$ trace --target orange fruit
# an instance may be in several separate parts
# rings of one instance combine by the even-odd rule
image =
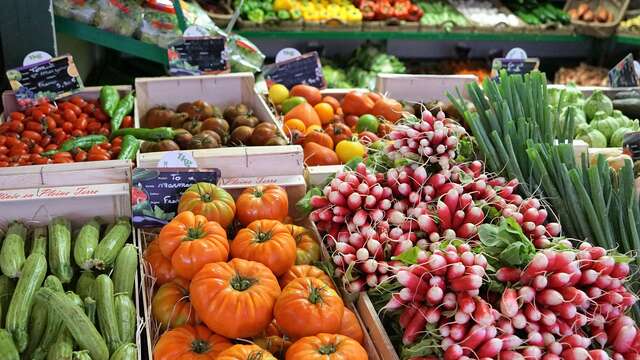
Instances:
[[[306,128],[305,135],[311,133],[313,131],[317,130],[322,131],[322,127],[319,125],[312,125]]]
[[[335,97],[331,96],[326,96],[322,98],[322,102],[330,104],[333,108],[334,111],[336,112],[341,108],[340,103]]]
[[[302,120],[293,118],[293,119],[286,120],[284,124],[283,129],[288,135],[292,129],[296,129],[303,133],[305,133],[306,129],[306,127],[303,121]]]
[[[332,106],[330,104],[321,102],[315,105],[314,108],[320,120],[323,125],[329,124],[333,119],[334,115],[334,110]]]

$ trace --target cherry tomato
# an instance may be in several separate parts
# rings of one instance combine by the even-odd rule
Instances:
[[[96,108],[94,112],[94,117],[99,121],[103,123],[109,121],[109,117],[104,113],[102,109],[98,108]]]
[[[52,137],[49,135],[43,135],[41,140],[39,143],[40,146],[45,147],[50,144]]]
[[[9,126],[10,128],[9,122],[5,122],[0,125],[0,132],[1,134],[5,134],[8,130],[9,132]]]
[[[97,133],[100,134],[107,136],[111,133],[110,132],[109,129],[108,129],[103,126],[103,127],[100,128]]]
[[[44,116],[45,118],[45,114],[38,108],[32,111],[32,115],[31,116],[34,121],[41,121]]]
[[[11,148],[22,142],[17,138],[15,137],[10,136],[12,137],[7,137],[6,141],[5,143],[7,147]]]
[[[46,151],[55,150],[59,147],[58,146],[57,144],[50,144],[44,147],[45,152]]]
[[[78,162],[86,161],[88,156],[87,152],[83,150],[78,150],[75,155],[74,158],[75,161]]]
[[[53,129],[57,127],[57,125],[53,117],[47,116],[44,123],[45,123],[46,128],[49,130]]]
[[[95,121],[92,121],[88,123],[86,129],[88,133],[93,134],[97,132],[101,127],[101,125],[99,122]]]
[[[61,153],[56,153],[53,157],[53,161],[54,163],[69,162],[73,162],[73,158],[71,153],[67,152],[59,152]]]
[[[69,121],[65,121],[62,126],[62,130],[66,133],[71,133],[71,132],[73,129],[73,123]]]
[[[31,149],[31,153],[34,154],[39,154],[43,152],[44,150],[44,149],[41,145],[35,144]]]
[[[9,151],[9,150],[6,146],[2,145],[1,147],[0,145],[0,155],[6,155]]]
[[[23,130],[22,137],[24,139],[30,139],[36,142],[39,142],[42,138],[42,136],[37,132],[29,130],[25,130],[24,132]]]
[[[112,153],[115,154],[119,154],[121,149],[121,146],[113,146],[111,149]]]
[[[82,112],[81,108],[76,105],[72,103],[67,103],[67,108],[73,111],[76,116],[79,116]]]
[[[87,118],[79,117],[79,118],[72,122],[75,130],[85,130],[87,126],[88,123]]]
[[[57,134],[53,137],[53,142],[56,144],[62,144],[67,138],[68,137],[66,133],[62,132]]]
[[[0,161],[9,161],[9,157],[8,156],[4,154],[0,154]]]
[[[112,146],[117,146],[121,145],[122,141],[122,137],[119,136],[115,138],[111,141]]]
[[[34,164],[41,165],[47,164],[51,163],[51,159],[50,159],[46,157],[40,157],[34,161]],[[1,165],[1,161],[0,163]]]
[[[121,126],[121,128],[129,128],[133,126],[133,120],[131,116],[128,115],[124,117]]]
[[[6,161],[0,161],[0,167],[8,167],[9,165],[10,164]]]
[[[86,135],[86,133],[82,130],[78,129],[74,129],[71,133],[72,136],[75,137],[80,137]]]
[[[96,105],[91,103],[87,103],[83,108],[82,106],[82,111],[87,114],[94,114],[94,113],[96,109]]]
[[[87,102],[83,99],[80,97],[76,95],[77,96],[73,96],[70,98],[70,102],[77,106],[81,107],[81,108],[87,104]]]
[[[58,126],[61,126],[64,121],[64,120],[60,114],[58,113],[52,113],[50,116],[52,117]]]
[[[43,114],[47,115],[51,113],[51,112],[55,110],[55,107],[52,105],[48,103],[44,104],[42,104],[38,106],[38,108]]]
[[[20,112],[12,112],[10,115],[10,117],[12,120],[23,121],[25,117],[25,114]]]
[[[14,156],[28,154],[28,151],[25,144],[25,147],[13,147],[10,149],[9,156]]]
[[[25,129],[28,130],[37,132],[41,132],[43,131],[43,127],[42,123],[34,121],[30,121],[26,123]]]
[[[110,150],[112,147],[111,143],[107,142],[104,143],[98,145],[102,150],[103,148],[106,152],[106,150]]]
[[[76,114],[71,110],[69,109],[65,109],[63,112],[62,116],[66,122],[72,122],[76,120],[77,118]]]
[[[7,137],[3,135],[0,135],[0,146],[4,145],[6,141]]]
[[[14,132],[19,133],[20,133],[24,130],[24,126],[22,122],[21,121],[13,120],[9,122],[9,129]]]

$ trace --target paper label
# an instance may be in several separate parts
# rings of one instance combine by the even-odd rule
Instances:
[[[181,151],[170,151],[165,153],[158,163],[157,167],[164,168],[198,168],[197,162],[194,158],[191,152]]]
[[[301,54],[297,49],[293,48],[282,48],[276,55],[275,62],[277,63],[281,62],[300,56]]]

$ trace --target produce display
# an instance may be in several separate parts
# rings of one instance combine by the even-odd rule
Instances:
[[[469,21],[458,11],[446,1],[419,1],[418,4],[425,14],[420,19],[421,25],[428,26],[434,26],[434,27],[442,25],[446,31],[456,27],[464,27],[470,25]]]
[[[577,6],[568,10],[568,14],[572,20],[578,20],[586,22],[591,22],[606,23],[614,21],[614,15],[611,11],[606,8],[602,2],[599,2],[595,4],[596,5],[585,2],[577,4]]]
[[[230,105],[222,109],[203,100],[197,100],[190,103],[182,103],[175,110],[162,106],[157,106],[148,110],[141,119],[141,125],[147,129],[135,130],[140,132],[139,137],[144,139],[140,149],[143,153],[163,151],[218,148],[224,146],[244,146],[287,145],[287,141],[281,137],[275,124],[257,118],[249,107],[244,104],[238,104]]]
[[[481,27],[494,27],[500,24],[503,24],[509,27],[519,27],[523,26],[522,21],[516,16],[506,11],[495,6],[491,1],[485,0],[450,0],[450,3],[455,6],[457,10],[475,24]]]
[[[588,65],[582,62],[579,66],[572,68],[562,67],[556,72],[554,84],[568,84],[573,83],[579,86],[608,86],[608,70],[604,68]]]
[[[519,2],[506,2],[506,5],[522,20],[529,25],[549,25],[551,24],[566,25],[570,23],[570,16],[560,8],[547,1],[523,1]]]
[[[423,15],[423,9],[410,0],[359,0],[356,3],[362,14],[363,19],[370,21],[378,20],[385,21],[387,20],[415,22],[420,20]]]
[[[138,142],[125,136],[116,135],[113,131],[133,127],[132,113],[134,102],[133,93],[129,93],[121,98],[117,90],[110,86],[103,86],[98,100],[86,100],[79,96],[73,96],[54,105],[46,101],[25,110],[12,112],[4,123],[0,124],[0,167],[30,165],[35,165],[118,159],[134,159],[137,152]]]
[[[200,198],[183,195],[180,199],[178,214],[147,244],[144,256],[156,281],[151,302],[151,314],[156,326],[165,330],[154,345],[152,357],[156,360],[173,359],[176,355],[222,359],[298,359],[325,356],[348,359],[364,359],[368,356],[362,345],[364,335],[357,318],[336,291],[332,279],[321,269],[312,265],[320,260],[320,247],[309,230],[301,226],[288,223],[289,198],[285,189],[276,185],[260,185],[245,189],[235,200],[224,190],[207,183],[197,183],[192,187],[199,189]],[[242,339],[251,340],[252,345]]]
[[[112,224],[103,224],[100,219],[93,219],[76,229],[72,228],[69,220],[58,216],[49,223],[28,228],[23,222],[15,221],[10,223],[3,237],[0,253],[0,301],[0,327],[3,359],[69,359],[73,358],[102,360],[117,359],[137,359],[138,353],[136,342],[137,320],[138,314],[134,300],[134,286],[138,263],[138,254],[135,246],[127,242],[131,235],[130,218],[119,218]]]
[[[640,25],[640,15],[636,15],[620,22],[619,29],[622,30],[634,32],[637,32],[638,28]]]

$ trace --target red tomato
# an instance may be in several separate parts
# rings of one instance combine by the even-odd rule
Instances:
[[[62,116],[66,122],[72,122],[76,120],[77,118],[76,114],[70,109],[65,109],[63,112]]]
[[[73,162],[73,158],[70,152],[61,152],[60,153],[56,153],[53,157],[53,162],[56,163]]]
[[[45,147],[50,144],[52,137],[49,135],[43,135],[41,140],[39,143],[40,146]]]
[[[107,136],[110,134],[109,128],[108,130],[107,128],[103,126],[103,127],[100,128],[97,133],[100,134]]]
[[[9,122],[9,129],[14,132],[19,133],[20,133],[24,130],[24,126],[22,122],[21,121],[13,120]]]
[[[0,155],[6,155],[9,151],[9,150],[6,146],[2,145],[1,147],[0,145]]]
[[[131,116],[128,115],[124,117],[121,126],[121,128],[129,128],[133,126],[133,120]]]
[[[109,121],[109,117],[103,112],[103,110],[98,107],[97,107],[94,112],[94,117],[100,122],[104,122],[102,123]]]
[[[25,116],[23,113],[19,112],[13,112],[10,114],[10,118],[13,120],[23,121],[25,117]]]
[[[71,123],[73,123],[73,125],[74,129],[79,130],[85,130],[87,126],[88,122],[86,116],[83,118],[84,117],[80,117]]]
[[[18,144],[22,143],[21,142],[18,138],[11,136],[12,137],[7,137],[6,142],[5,141],[6,146],[10,148],[17,145]]]
[[[72,103],[67,102],[66,108],[72,110],[76,116],[79,116],[82,112],[82,110],[76,105]]]
[[[86,133],[82,130],[78,129],[74,129],[71,133],[72,136],[75,137],[80,137],[86,135]]]
[[[72,122],[68,121],[65,121],[62,126],[62,130],[66,133],[71,133],[74,127]]]
[[[74,158],[75,161],[78,162],[86,161],[88,156],[86,151],[82,150],[78,150],[75,155]]]
[[[42,104],[38,106],[38,108],[43,114],[48,115],[53,111],[55,110],[55,107],[52,105],[48,103],[44,104]]]
[[[78,96],[73,96],[70,98],[70,102],[77,106],[78,106],[81,108],[87,104],[87,103],[85,100]]]
[[[92,121],[88,123],[86,128],[87,132],[93,134],[97,132],[101,127],[101,124],[98,122],[96,121]]]
[[[41,121],[44,116],[45,118],[45,114],[38,108],[32,111],[32,115],[31,116],[34,121]]]
[[[10,164],[6,161],[0,161],[0,167],[8,167],[9,165]]]
[[[26,124],[25,129],[28,130],[38,132],[42,132],[43,128],[43,126],[40,122],[34,121],[28,121]]]
[[[51,163],[51,159],[44,157],[40,157],[34,161],[34,164],[41,165],[47,164]]]
[[[93,114],[95,112],[96,106],[96,105],[91,103],[87,103],[82,109],[83,113],[89,114]]]
[[[47,116],[45,122],[46,128],[49,130],[56,128],[57,124],[56,125],[55,119],[50,116]]]
[[[50,144],[46,146],[45,145],[44,150],[47,151],[51,150],[55,150],[59,147],[58,146],[57,144]]]
[[[0,135],[0,146],[4,145],[6,141],[7,137],[3,135]]]
[[[53,141],[56,144],[62,144],[66,139],[68,137],[66,133],[62,132],[63,133],[59,133],[54,136]]]
[[[121,149],[121,147],[120,146],[113,146],[111,149],[112,153],[118,155]]]
[[[22,134],[23,139],[30,139],[34,141],[35,142],[39,142],[42,138],[42,136],[37,132],[29,130],[25,130]]]
[[[119,136],[115,138],[111,141],[112,146],[117,146],[121,145],[122,141],[122,137]]]
[[[44,150],[44,148],[40,145],[35,144],[31,149],[31,153],[34,154],[39,154],[43,152]]]

